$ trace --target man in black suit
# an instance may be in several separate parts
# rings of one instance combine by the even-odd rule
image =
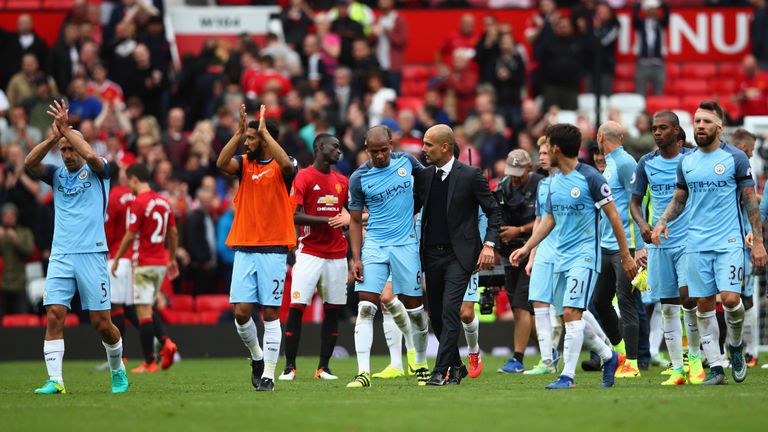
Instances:
[[[459,384],[468,371],[460,359],[457,343],[461,327],[459,312],[472,272],[493,267],[495,257],[494,248],[498,241],[498,234],[501,221],[501,212],[489,189],[488,183],[478,168],[465,165],[454,158],[455,141],[453,131],[447,125],[436,125],[426,131],[423,149],[427,162],[435,166],[420,171],[415,175],[417,199],[422,209],[422,221],[421,252],[422,268],[425,273],[430,317],[434,331],[439,341],[439,348],[434,370],[427,385]],[[482,208],[489,221],[483,243],[478,232],[478,205]]]
[[[215,277],[217,266],[217,258],[215,224],[212,215],[214,194],[209,190],[200,187],[196,193],[199,203],[199,207],[190,213],[184,226],[183,244],[190,256],[190,263],[188,269],[188,273],[195,294],[203,294],[215,292]]]

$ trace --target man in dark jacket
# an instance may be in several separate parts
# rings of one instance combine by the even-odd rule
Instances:
[[[210,293],[214,291],[214,280],[217,264],[216,235],[215,222],[211,214],[213,196],[212,192],[201,187],[197,192],[199,207],[190,213],[185,224],[183,241],[184,247],[190,256],[189,273],[195,294]]]
[[[752,54],[757,58],[759,68],[764,71],[768,71],[768,2],[765,0],[749,0],[755,7],[751,29]]]
[[[555,29],[556,36],[546,41],[541,50],[540,68],[543,86],[544,104],[544,111],[548,110],[550,106],[555,105],[564,110],[578,110],[578,93],[585,66],[584,62],[588,50],[582,37],[574,35],[573,26],[570,17],[559,17]]]

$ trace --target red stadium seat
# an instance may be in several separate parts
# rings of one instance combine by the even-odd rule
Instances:
[[[701,94],[690,94],[682,97],[682,109],[692,113],[696,110],[701,102],[707,100],[712,100],[711,94],[705,93]]]
[[[398,110],[410,110],[416,115],[423,109],[424,105],[424,99],[417,97],[407,97],[398,97],[396,101],[396,105]]]
[[[404,65],[402,72],[402,78],[403,82],[410,81],[422,81],[428,79],[428,70],[426,66],[420,65]]]
[[[428,81],[404,81],[401,86],[401,90],[402,96],[423,98],[426,94],[428,90]]]
[[[632,79],[615,79],[613,86],[613,93],[634,93],[636,85],[635,84],[634,78]]]
[[[74,2],[74,0],[43,0],[42,5],[43,9],[71,9]]]
[[[723,78],[739,79],[743,73],[743,68],[741,63],[735,62],[726,62],[719,65],[718,75]]]
[[[712,91],[723,98],[732,96],[739,92],[740,86],[738,81],[729,79],[723,79],[725,78],[712,81]]]
[[[681,68],[679,64],[675,63],[667,63],[665,67],[667,80],[671,79],[675,79],[681,76]]]
[[[721,106],[727,115],[729,117],[734,120],[739,120],[742,116],[741,107],[739,104],[732,101],[726,97],[722,97],[718,99],[718,102]]]
[[[196,301],[195,310],[199,312],[210,311],[220,312],[229,309],[231,306],[228,295],[224,294],[205,294],[197,296]]]
[[[65,318],[64,325],[66,327],[74,327],[80,325],[80,320],[78,316],[74,314],[68,313]],[[41,320],[41,326],[47,326],[47,315],[44,315]]]
[[[199,323],[201,324],[210,325],[217,324],[221,316],[221,311],[206,311],[204,312],[198,312]]]
[[[672,110],[681,108],[682,104],[680,98],[676,96],[648,96],[646,99],[646,111],[653,113],[660,111],[667,110]]]
[[[636,64],[628,62],[622,62],[616,64],[615,71],[615,76],[617,80],[621,79],[630,80],[634,80],[636,73]]]
[[[710,79],[714,78],[717,74],[717,66],[713,63],[687,63],[682,66],[682,78],[706,79]]]
[[[169,324],[177,324],[190,325],[199,324],[200,320],[199,313],[195,312],[187,311],[168,311],[171,313],[166,313],[162,314],[165,321]]]
[[[193,296],[184,294],[179,294],[172,297],[171,302],[171,308],[175,311],[193,311],[195,308],[195,300]]]
[[[686,79],[682,78],[675,82],[675,87],[676,93],[682,97],[693,94],[697,94],[696,95],[708,93],[711,91],[711,87],[708,81],[701,79]]]
[[[37,315],[31,314],[11,314],[5,315],[2,319],[2,327],[37,327],[41,325],[40,319]]]

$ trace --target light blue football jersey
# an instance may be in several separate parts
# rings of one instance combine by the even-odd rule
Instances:
[[[371,242],[383,246],[412,244],[417,242],[414,225],[414,174],[423,169],[422,164],[410,154],[399,152],[393,152],[389,166],[382,168],[373,167],[369,162],[359,167],[350,177],[349,190],[349,210],[361,210],[367,206],[369,216],[366,231],[366,242]]]
[[[644,243],[636,223],[632,220],[629,207],[633,184],[635,180],[635,169],[637,164],[633,157],[626,152],[623,147],[620,147],[605,156],[606,166],[603,176],[607,181],[611,189],[616,208],[622,222],[629,249],[643,249]],[[600,224],[601,247],[613,251],[619,251],[619,245],[611,225],[610,220],[606,217],[602,217]]]
[[[690,208],[688,228],[687,252],[720,251],[744,247],[744,231],[740,199],[740,187],[754,187],[755,183],[751,175],[751,169],[745,153],[729,144],[723,143],[714,152],[706,153],[697,149],[683,158],[677,168],[677,187],[689,191],[686,206]]]
[[[649,223],[654,227],[672,199],[676,188],[676,174],[678,165],[685,155],[690,153],[690,149],[682,148],[681,153],[672,159],[667,159],[661,156],[659,149],[643,156],[640,160],[635,171],[635,181],[633,185],[632,194],[638,196],[650,195],[650,200],[648,205]],[[686,244],[689,209],[687,205],[683,212],[674,220],[668,224],[669,239],[662,238],[659,248],[675,248]],[[646,247],[655,248],[654,244],[650,244]]]
[[[546,212],[552,214],[559,228],[557,242],[557,259],[555,265],[555,272],[563,272],[575,267],[582,267],[599,271],[601,254],[599,232],[600,210],[603,206],[613,201],[612,191],[605,178],[593,167],[580,163],[567,175],[557,173],[552,180],[546,206]]]
[[[53,240],[51,254],[62,254],[107,252],[108,248],[104,228],[110,186],[107,161],[104,161],[105,172],[97,173],[86,163],[74,173],[70,173],[65,166],[59,167],[52,165],[45,165],[45,172],[41,180],[50,185],[52,189],[55,212]]]
[[[536,262],[549,263],[554,263],[556,259],[557,243],[559,225],[555,225],[554,229],[539,244],[537,248],[535,258]],[[542,217],[548,213],[545,211],[547,199],[549,195],[552,179],[552,175],[542,179],[539,183],[537,189],[536,210],[535,208],[536,216]]]

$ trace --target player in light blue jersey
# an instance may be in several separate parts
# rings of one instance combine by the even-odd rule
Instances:
[[[635,173],[636,178],[632,193],[631,209],[643,237],[648,243],[648,281],[653,297],[660,299],[662,306],[662,327],[666,344],[672,363],[669,379],[662,385],[681,385],[687,383],[683,363],[682,328],[680,321],[680,305],[684,306],[683,318],[686,326],[689,349],[689,370],[687,381],[693,384],[701,383],[705,378],[701,359],[699,335],[696,314],[696,301],[688,296],[686,256],[685,252],[689,209],[684,210],[679,217],[670,223],[670,237],[657,247],[651,243],[652,232],[663,211],[671,201],[675,191],[677,165],[690,150],[678,146],[677,141],[680,129],[678,116],[669,110],[655,114],[652,125],[652,132],[658,149],[641,158]],[[643,205],[643,199],[649,195],[647,223]]]
[[[533,307],[536,332],[542,360],[533,369],[524,371],[524,375],[539,375],[557,372],[557,362],[559,358],[556,347],[559,341],[560,331],[554,332],[555,323],[560,324],[557,315],[553,318],[551,312],[553,301],[553,281],[554,265],[557,254],[557,232],[559,227],[556,225],[552,232],[536,247],[532,251],[525,271],[530,275],[529,292],[529,300]],[[557,170],[550,166],[549,147],[546,137],[541,137],[538,141],[540,167],[550,174],[539,182],[537,189],[534,229],[540,222],[545,213],[546,202],[550,192],[551,181]]]
[[[371,161],[358,168],[351,176],[349,189],[350,229],[350,243],[353,261],[353,274],[356,281],[355,291],[359,293],[358,314],[355,327],[355,341],[358,363],[358,375],[346,386],[351,388],[370,387],[370,353],[373,337],[373,318],[376,313],[382,291],[390,274],[393,282],[393,292],[401,298],[397,303],[384,305],[395,318],[402,313],[403,306],[410,322],[410,334],[407,326],[400,327],[406,338],[412,338],[415,352],[416,374],[420,385],[425,385],[430,375],[426,360],[428,323],[421,299],[423,292],[418,240],[414,228],[414,182],[413,175],[424,167],[413,157],[406,153],[393,153],[392,133],[386,126],[375,126],[366,133],[365,147]],[[364,243],[362,231],[362,208],[367,208],[368,218]]]
[[[31,150],[25,161],[26,170],[35,178],[40,179],[52,187],[55,212],[53,241],[46,280],[44,299],[47,317],[47,325],[44,344],[44,355],[49,377],[44,386],[35,390],[36,394],[49,394],[66,393],[62,376],[62,364],[65,349],[63,335],[64,321],[75,291],[79,293],[83,309],[89,311],[90,322],[102,337],[112,375],[112,393],[120,393],[128,391],[128,382],[122,360],[122,342],[119,331],[111,322],[110,281],[107,269],[108,250],[104,228],[109,187],[109,172],[106,161],[95,154],[80,132],[70,128],[68,120],[68,108],[65,102],[54,101],[48,112],[54,119],[51,136]],[[65,166],[43,165],[42,160],[57,143]]]
[[[701,103],[694,116],[695,138],[699,148],[683,158],[677,168],[677,188],[672,200],[657,223],[652,235],[653,242],[658,246],[669,239],[669,223],[679,217],[687,206],[690,210],[686,245],[689,295],[697,299],[697,317],[703,350],[711,367],[710,376],[702,383],[708,385],[727,384],[719,344],[719,330],[715,315],[716,295],[720,295],[724,308],[728,333],[727,337],[733,377],[736,382],[742,382],[746,377],[747,368],[743,356],[742,331],[745,311],[740,297],[744,275],[744,230],[741,215],[741,203],[745,206],[755,238],[762,238],[762,226],[749,162],[744,152],[720,140],[723,114],[718,103],[706,101]],[[754,242],[752,253],[752,264],[758,267],[764,267],[768,259],[762,242]]]
[[[754,238],[745,209],[743,207],[742,218],[747,233],[745,239],[745,258],[744,289],[742,293],[742,301],[745,307],[745,317],[743,335],[745,346],[745,361],[749,367],[756,365],[759,348],[759,308],[754,307],[759,301],[759,293],[754,288],[754,269],[751,264],[751,249]],[[733,145],[741,150],[751,159],[755,148],[756,136],[742,128],[738,128],[730,135],[729,139]],[[760,207],[762,216],[763,203],[761,202]]]
[[[621,219],[614,204],[610,187],[604,177],[594,168],[580,163],[577,158],[581,140],[581,132],[574,125],[558,124],[548,129],[550,163],[561,171],[552,180],[544,214],[530,238],[523,247],[513,252],[509,258],[512,265],[519,265],[529,254],[531,250],[538,245],[558,226],[557,239],[557,258],[554,268],[554,290],[553,301],[559,312],[563,313],[566,328],[564,348],[564,368],[559,378],[546,388],[551,389],[573,389],[576,365],[583,344],[599,355],[603,363],[602,387],[612,387],[614,383],[614,374],[618,366],[618,354],[612,350],[582,318],[591,298],[600,266],[600,254],[598,229],[601,208],[610,220],[621,252],[621,262],[628,279],[633,279],[636,273],[635,263],[628,247]]]
[[[626,356],[626,360],[620,366],[617,377],[625,378],[638,377],[640,373],[637,363],[640,326],[640,318],[637,306],[639,294],[633,290],[631,283],[622,270],[621,258],[618,243],[608,219],[602,218],[600,222],[600,245],[602,252],[599,275],[596,284],[593,303],[600,318],[603,329],[614,347]],[[630,252],[637,250],[637,258],[643,259],[645,255],[644,245],[629,211],[629,206],[632,184],[634,182],[636,162],[623,148],[624,135],[623,128],[618,122],[608,121],[599,128],[597,135],[598,148],[605,155],[606,167],[603,174],[609,185],[614,199],[615,206],[620,217]],[[613,297],[617,297],[621,318],[621,323],[612,304]]]

